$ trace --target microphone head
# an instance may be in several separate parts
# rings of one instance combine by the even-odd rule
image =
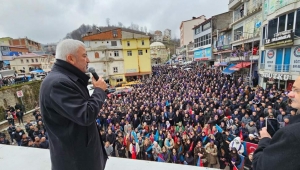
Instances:
[[[93,67],[89,67],[88,70],[88,72],[92,72],[91,73],[95,72],[95,69]]]

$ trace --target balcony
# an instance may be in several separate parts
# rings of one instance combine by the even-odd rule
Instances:
[[[241,2],[244,0],[229,0],[229,2],[228,6],[229,10],[233,10],[244,2]]]
[[[280,64],[272,65],[264,64],[260,64],[260,70],[268,71],[277,72],[290,72],[292,71],[291,66],[290,64]]]
[[[51,168],[50,155],[49,150],[45,149],[41,149],[26,147],[22,147],[7,145],[0,145],[0,160],[1,170],[13,170],[17,169],[28,170],[50,170]],[[147,161],[136,160],[121,158],[110,157],[107,162],[105,170],[129,169],[133,170],[137,170],[141,169],[146,170],[151,170],[155,169],[160,170],[165,170],[169,169],[176,170],[180,170],[184,169],[189,170],[215,170],[217,169],[202,167],[192,166],[176,164]],[[23,166],[25,165],[34,165],[32,166]],[[27,156],[29,155],[35,155],[33,156]]]

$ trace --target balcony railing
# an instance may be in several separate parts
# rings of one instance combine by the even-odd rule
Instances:
[[[264,64],[260,64],[260,69],[263,70],[267,70],[277,72],[290,72],[291,70],[291,65],[289,64],[278,64],[274,65]]]

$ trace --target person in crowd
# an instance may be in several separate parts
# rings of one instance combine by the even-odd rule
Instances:
[[[245,158],[244,169],[247,170],[253,170],[253,153],[251,153],[248,155],[249,156]]]
[[[112,156],[113,150],[113,148],[109,141],[108,140],[105,144],[105,149],[106,153],[108,156]]]
[[[21,122],[23,126],[23,119],[24,113],[19,109],[17,109],[16,116],[18,119],[19,125],[21,125]]]
[[[216,145],[214,144],[214,140],[212,140],[205,146],[205,150],[207,153],[208,164],[210,168],[214,168],[212,167],[217,164],[217,158],[218,150]]]
[[[218,153],[218,162],[219,160],[220,169],[222,169],[222,170],[226,168],[226,167],[229,163],[230,161],[230,157],[228,152],[226,152],[226,150],[222,147],[221,147]]]

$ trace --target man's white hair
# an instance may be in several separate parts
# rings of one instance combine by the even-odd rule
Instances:
[[[86,47],[85,46],[85,44],[80,41],[72,39],[67,39],[60,41],[56,48],[56,53],[55,58],[58,59],[66,61],[66,59],[67,55],[71,54],[76,56],[77,51],[80,46]]]

